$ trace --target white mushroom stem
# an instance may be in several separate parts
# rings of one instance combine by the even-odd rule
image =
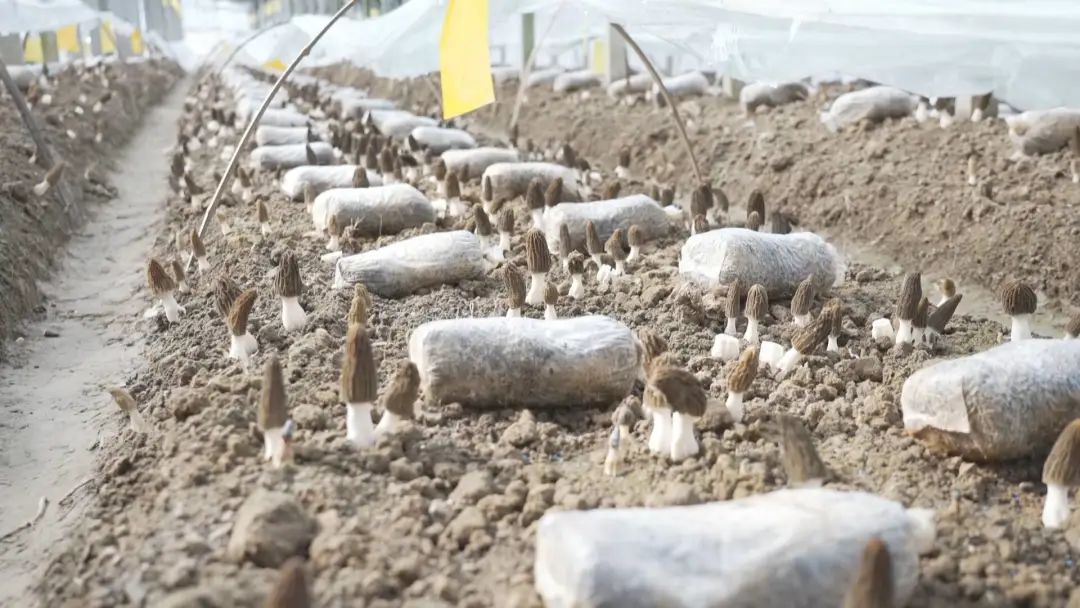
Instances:
[[[954,120],[951,114],[947,110],[940,113],[939,124],[942,129],[949,128],[953,124]]]
[[[1016,341],[1028,339],[1032,338],[1031,323],[1031,316],[1027,314],[1018,315],[1012,316],[1011,340]]]
[[[175,298],[174,293],[170,291],[161,296],[161,300],[167,319],[170,323],[174,323],[178,321],[180,308]]]
[[[228,355],[230,359],[237,359],[246,367],[250,361],[250,356],[258,351],[258,342],[249,332],[241,336],[230,334],[230,347]]]
[[[375,444],[375,431],[371,416],[372,403],[350,403],[346,405],[347,418],[346,422],[347,430],[347,439],[360,447],[365,447]]]
[[[619,465],[622,459],[621,436],[621,430],[619,426],[615,426],[611,432],[608,444],[608,448],[604,463],[604,473],[608,476],[616,476],[619,472]]]
[[[459,197],[455,197],[447,201],[447,214],[455,217],[463,215],[469,210],[467,206]]]
[[[973,122],[980,122],[984,116],[982,108],[975,108],[972,113],[970,119]]]
[[[630,179],[630,172],[629,167],[617,166],[615,170],[615,174],[618,179]]]
[[[399,426],[401,421],[401,417],[388,410],[384,410],[383,414],[379,422],[374,431],[376,435],[385,435],[395,432]]]
[[[177,287],[179,292],[184,293],[190,293],[190,288],[185,281],[178,281]]]
[[[913,334],[912,319],[899,319],[898,325],[898,329],[895,336],[895,344],[899,345],[899,344],[911,342],[913,341]]]
[[[744,336],[744,340],[751,344],[758,343],[760,339],[758,330],[759,320],[751,318],[748,318],[748,322],[747,329]]]
[[[794,347],[787,350],[784,355],[777,364],[777,376],[781,378],[785,376],[801,362],[803,355]]]
[[[838,340],[838,336],[830,335],[828,339],[827,349],[826,347],[827,352],[839,352]]]
[[[300,304],[297,297],[282,297],[282,321],[284,326],[287,331],[293,331],[301,329],[306,325],[307,320],[307,316]]]
[[[543,207],[538,209],[530,209],[531,219],[533,227],[539,230],[543,231],[543,223],[544,211]]]
[[[285,448],[285,442],[283,434],[284,427],[279,427],[275,428],[264,430],[264,460],[271,461],[274,467],[280,467],[284,458]]]
[[[503,251],[510,251],[511,247],[511,234],[508,232],[499,232],[499,249]]]
[[[803,314],[801,315],[793,315],[793,321],[794,325],[801,328],[805,327],[809,325],[811,319],[809,314]]]
[[[198,266],[199,270],[203,272],[208,272],[211,270],[211,266],[206,256],[202,256],[197,258]]]
[[[583,278],[583,274],[573,274],[571,277],[571,285],[568,292],[569,297],[576,299],[581,299],[584,295]]]
[[[726,402],[726,406],[734,422],[738,423],[743,420],[745,412],[743,398],[744,393],[729,391]]]
[[[483,209],[489,216],[493,214],[494,206],[494,201],[483,200],[481,204]],[[444,191],[440,193],[440,196],[445,197],[445,193]]]
[[[728,317],[724,333],[728,335],[736,336],[738,332],[737,329],[737,317]]]
[[[546,273],[531,273],[529,290],[526,295],[526,303],[532,306],[538,306],[543,304],[546,287]]]
[[[49,183],[46,179],[44,179],[32,188],[34,193],[37,197],[41,197],[48,193],[51,187]]]
[[[271,235],[272,231],[268,222],[260,222],[260,231],[262,235],[267,237]]]
[[[939,308],[945,304],[950,298],[947,296],[942,295],[939,300],[936,304],[935,306],[939,307]]]
[[[437,188],[436,193],[439,198],[446,198],[446,185],[445,180],[437,181]],[[490,204],[488,201],[484,201],[485,211],[487,211]]]
[[[890,340],[894,338],[893,328],[890,320],[886,319],[878,319],[872,322],[872,339],[886,338]]]
[[[625,264],[625,260],[615,260],[615,266],[614,275],[622,275],[626,273]]]
[[[1080,183],[1080,171],[1078,171],[1078,164],[1076,159],[1070,159],[1070,166],[1071,178],[1073,183]]]
[[[330,251],[336,251],[340,250],[340,238],[336,235],[330,235],[328,242],[325,248]]]
[[[595,254],[590,254],[592,259],[596,264],[599,267],[603,265],[602,260],[601,254],[597,253],[593,253]]]
[[[671,460],[677,462],[696,455],[700,449],[694,435],[694,417],[675,411],[672,418],[672,428],[670,454]]]
[[[545,311],[544,316],[545,320],[556,320],[558,317],[554,305],[550,304],[545,304]]]
[[[631,246],[629,253],[626,258],[626,262],[633,262],[641,257],[640,250],[640,246]]]
[[[1042,522],[1045,528],[1062,528],[1069,519],[1071,509],[1068,494],[1068,488],[1064,486],[1055,484],[1048,484],[1042,517]]]
[[[506,313],[506,317],[511,318],[520,318],[522,315],[520,308],[509,308]]]
[[[912,333],[913,343],[917,345],[925,343],[926,338],[926,328],[913,328]]]
[[[650,452],[661,454],[669,449],[672,430],[672,420],[671,411],[663,409],[659,410],[651,409],[652,423],[652,428],[649,439],[648,445]]]
[[[725,334],[718,334],[715,338],[712,348],[710,350],[710,356],[725,361],[733,360],[739,357],[740,347],[738,338]]]

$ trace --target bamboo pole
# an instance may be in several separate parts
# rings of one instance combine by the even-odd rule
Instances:
[[[664,85],[660,76],[650,61],[636,42],[632,39],[621,25],[612,23],[611,27],[615,29],[633,49],[652,77],[671,110],[679,132],[689,154],[695,174],[700,185],[706,184],[684,125],[673,99]]]
[[[277,80],[264,99],[258,110],[249,123],[235,149],[228,165],[205,212],[198,230],[199,236],[204,236],[209,223],[221,201],[226,188],[236,168],[241,153],[253,134],[255,128],[277,92],[303,59],[334,24],[350,9],[360,0],[349,0],[299,53]],[[184,268],[189,271],[195,256],[191,252]]]

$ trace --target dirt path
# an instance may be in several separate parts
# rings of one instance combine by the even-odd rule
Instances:
[[[188,85],[182,82],[147,117],[142,128],[122,152],[112,181],[119,191],[119,197],[96,210],[94,218],[72,239],[61,270],[43,289],[50,305],[46,318],[29,326],[26,340],[12,347],[12,362],[0,369],[0,494],[0,535],[17,527],[35,514],[41,496],[50,500],[48,510],[32,531],[19,533],[0,544],[1,605],[22,594],[86,504],[83,487],[62,504],[58,504],[67,493],[92,475],[97,446],[112,439],[116,408],[105,389],[118,384],[140,363],[143,341],[135,325],[146,302],[137,294],[143,283],[143,260],[153,244],[166,195],[168,166],[162,149],[176,140],[176,124]]]

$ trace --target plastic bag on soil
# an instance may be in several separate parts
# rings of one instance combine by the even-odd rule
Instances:
[[[40,77],[40,69],[36,66],[8,65],[7,68],[11,77],[17,88],[24,92],[28,90],[31,84],[35,82]]]
[[[250,158],[250,166],[263,170],[286,169],[297,167],[309,164],[306,147],[310,146],[320,164],[330,164],[336,161],[333,147],[327,142],[312,142],[308,144],[295,144],[275,146],[261,146],[252,151]]]
[[[291,109],[268,109],[263,115],[259,122],[260,126],[295,127],[308,125],[311,121],[306,115]]]
[[[863,119],[874,121],[881,121],[887,118],[900,118],[910,115],[917,106],[917,97],[899,89],[886,86],[875,86],[844,94],[833,102],[829,110],[821,114],[821,121],[832,133]]]
[[[900,396],[905,429],[935,448],[973,460],[1004,460],[1048,452],[1059,433],[1071,421],[1080,415],[1080,341],[1031,339],[1005,343],[980,353],[931,365],[915,372],[905,382]]]
[[[749,114],[754,112],[758,107],[774,107],[798,101],[808,99],[810,92],[809,88],[806,84],[799,82],[790,82],[777,85],[769,83],[760,82],[749,84],[743,87],[739,96],[739,102],[744,111]]]
[[[476,149],[477,143],[470,133],[461,129],[439,127],[435,126],[422,126],[414,128],[410,134],[420,145],[428,150],[433,154],[439,154],[452,149]]]
[[[336,262],[334,288],[346,287],[360,282],[377,295],[389,298],[403,297],[422,289],[481,277],[484,273],[484,258],[479,241],[472,232],[465,231],[451,231],[418,236],[394,243],[378,249],[340,258]]]
[[[1005,118],[1009,131],[1009,137],[1017,150],[1026,155],[1033,155],[1053,153],[1067,146],[1076,127],[1080,126],[1080,109],[1062,108],[1055,108],[1050,110],[1028,111]]]
[[[646,93],[652,88],[653,80],[649,73],[634,74],[628,78],[621,78],[610,83],[607,88],[608,96],[617,97],[624,95]]]
[[[492,74],[496,85],[499,85],[518,81],[520,77],[520,69],[512,66],[497,66],[492,68]]]
[[[308,129],[306,126],[298,127],[282,127],[262,125],[257,128],[255,136],[257,146],[267,146],[297,144],[303,144],[308,142]],[[314,136],[317,139],[322,139],[316,132]]]
[[[558,178],[563,179],[563,202],[576,202],[580,200],[576,175],[575,171],[562,165],[543,162],[519,162],[517,163],[499,163],[491,165],[483,172],[482,179],[486,182],[490,180],[494,200],[508,200],[525,194],[531,181],[537,178],[542,181],[542,188],[546,189],[549,183]]]
[[[409,228],[418,227],[426,223],[435,221],[435,213],[431,204],[422,193],[410,185],[401,183],[384,186],[364,188],[344,188],[327,190],[316,197],[312,210],[313,219],[317,228],[321,229],[327,227],[330,217],[336,218],[338,225],[342,227],[352,225],[364,236],[376,237],[385,234],[395,234]]]
[[[553,82],[553,90],[558,93],[566,93],[594,87],[600,86],[601,82],[600,76],[590,70],[581,70],[579,71],[569,72],[558,75]]]
[[[350,118],[362,118],[365,113],[372,110],[394,110],[396,106],[393,101],[379,98],[353,97],[348,97],[340,100],[340,116],[345,119]]]
[[[357,165],[304,165],[288,170],[282,178],[282,191],[292,200],[303,200],[305,185],[310,184],[316,195],[333,188],[351,188],[353,184],[353,178]],[[382,177],[378,172],[365,169],[370,186],[382,186]]]
[[[409,356],[420,372],[422,390],[429,400],[438,403],[458,402],[471,407],[576,407],[603,406],[620,401],[633,387],[639,367],[639,354],[633,334],[625,324],[605,316],[588,316],[553,320],[502,317],[455,319],[428,322],[414,330],[409,338]]]
[[[571,239],[571,249],[584,249],[586,222],[593,221],[602,243],[606,241],[616,229],[622,228],[625,234],[631,225],[637,225],[645,240],[652,240],[668,234],[671,224],[667,214],[657,202],[645,195],[638,194],[617,199],[582,203],[562,203],[548,209],[544,215],[544,229],[550,251],[559,251],[559,234],[561,225],[566,223]]]
[[[441,157],[450,172],[460,173],[462,169],[467,169],[468,177],[472,179],[481,177],[488,167],[498,163],[515,163],[519,161],[519,155],[516,149],[486,147],[482,147],[469,150],[449,150],[443,153]]]
[[[731,501],[660,509],[634,508],[549,512],[538,523],[534,572],[536,588],[548,608],[600,607],[639,608],[670,606],[685,608],[839,607],[857,572],[865,546],[875,536],[886,543],[892,563],[895,606],[905,606],[918,580],[918,555],[931,547],[934,531],[932,514],[919,510],[907,510],[900,504],[872,494],[821,489],[791,489]]]
[[[709,85],[708,80],[704,74],[700,72],[695,71],[663,79],[664,86],[673,97],[704,95],[707,91]],[[654,86],[654,93],[659,95],[659,89]]]
[[[566,71],[562,68],[550,68],[531,71],[526,81],[526,87],[532,87],[544,85],[551,83],[561,74]]]
[[[846,266],[838,252],[820,236],[809,232],[801,232],[782,235],[758,232],[741,228],[726,228],[707,232],[690,237],[681,249],[679,271],[690,280],[712,284],[728,284],[736,278],[740,278],[749,285],[762,284],[771,298],[781,298],[792,295],[800,282],[810,275],[814,276],[815,287],[822,292],[843,281]]]
[[[407,137],[415,128],[423,126],[438,126],[438,121],[429,117],[419,116],[406,111],[398,110],[375,110],[369,112],[373,125],[381,134],[400,139]]]

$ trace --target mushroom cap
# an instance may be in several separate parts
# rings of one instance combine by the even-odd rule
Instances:
[[[363,283],[357,282],[354,287],[354,293],[348,315],[348,325],[366,325],[368,316],[368,311],[371,305],[371,297],[366,287]]]
[[[729,200],[725,192],[721,188],[717,188],[712,191],[715,199],[714,206],[723,211],[728,211],[730,205]]]
[[[559,292],[557,287],[554,282],[547,282],[545,286],[544,301],[546,305],[553,306],[558,303],[559,296]]]
[[[753,211],[748,215],[746,223],[746,228],[755,231],[759,231],[762,225],[762,219],[757,211]]]
[[[418,396],[420,383],[420,377],[417,367],[413,362],[406,360],[398,361],[395,372],[384,394],[383,401],[383,407],[388,411],[404,419],[414,419],[414,406]]]
[[[393,154],[388,148],[384,148],[379,154],[379,168],[381,173],[388,174],[393,173],[394,167],[394,159]]]
[[[527,266],[530,273],[535,274],[546,273],[550,270],[551,262],[550,253],[545,239],[543,233],[536,229],[531,229],[525,236],[526,254]]]
[[[305,144],[305,149],[306,161],[308,165],[318,165],[318,158],[309,144]]]
[[[227,323],[232,335],[237,336],[243,336],[248,332],[247,327],[249,318],[258,294],[253,288],[237,295],[230,306],[227,318]]]
[[[364,167],[357,166],[353,173],[352,184],[352,188],[366,188],[370,186],[370,183],[368,178],[367,171]]]
[[[768,312],[768,296],[765,287],[758,283],[750,288],[747,294],[746,308],[744,312],[747,319],[760,320],[765,317]]]
[[[262,198],[261,197],[256,200],[257,220],[260,224],[266,223],[269,221],[269,217],[268,210]]]
[[[766,217],[765,208],[765,201],[763,193],[758,189],[754,188],[749,195],[747,205],[747,215],[755,211],[758,212],[759,216],[763,218]]]
[[[648,197],[657,202],[660,202],[661,198],[661,194],[659,186],[655,183],[652,183],[649,188]]]
[[[576,166],[576,154],[573,148],[568,143],[564,143],[561,149],[561,156],[562,164],[572,168]]]
[[[693,217],[693,222],[694,230],[695,234],[699,234],[710,231],[710,227],[706,219],[704,214],[698,214]]]
[[[639,418],[638,413],[641,409],[641,402],[636,396],[628,395],[612,413],[612,424],[618,426],[632,426]]]
[[[781,414],[778,419],[781,440],[782,462],[787,478],[788,485],[800,484],[815,479],[823,479],[828,477],[828,471],[818,454],[811,435],[799,418],[785,414]]]
[[[811,306],[815,295],[815,288],[813,282],[813,275],[810,275],[799,284],[791,301],[791,311],[793,315],[806,315],[810,313]]]
[[[571,238],[568,226],[566,223],[561,223],[559,227],[559,255],[564,258],[570,255],[571,251]]]
[[[746,289],[745,283],[740,278],[736,278],[728,287],[725,303],[725,314],[728,319],[737,319],[743,315],[743,299]]]
[[[1025,282],[1018,280],[1009,280],[1001,287],[1001,299],[1005,312],[1011,316],[1027,314],[1032,314],[1036,311],[1037,305],[1037,297],[1033,289]]]
[[[264,372],[258,411],[258,423],[259,429],[264,431],[283,427],[287,420],[285,387],[281,364],[275,355],[271,355],[264,366]]]
[[[177,258],[172,258],[171,265],[174,279],[178,283],[182,282],[186,280],[186,273],[183,265]]]
[[[503,269],[502,274],[503,281],[508,293],[507,298],[508,306],[513,309],[521,308],[524,304],[526,289],[524,279],[517,267],[511,263],[506,265]]]
[[[912,327],[925,329],[928,324],[928,317],[929,301],[924,295],[921,299],[917,308],[916,313],[912,320]]]
[[[692,217],[695,217],[699,215],[705,216],[709,208],[705,199],[699,189],[695,189],[692,193],[691,199],[690,212]]]
[[[700,197],[701,200],[706,209],[711,209],[714,205],[714,198],[712,189],[710,185],[706,183],[702,183],[694,190],[694,196]]]
[[[480,236],[490,236],[492,233],[492,227],[487,214],[481,205],[475,205],[473,208],[473,212],[475,228],[475,233]]]
[[[574,250],[568,257],[568,271],[571,275],[584,274],[584,267],[585,257],[579,252]]]
[[[912,320],[917,312],[918,304],[922,297],[921,276],[919,272],[906,274],[902,285],[895,311],[897,318],[903,320]]]
[[[311,604],[308,581],[302,558],[292,557],[283,564],[279,571],[278,578],[266,600],[265,608],[310,608]]]
[[[497,219],[498,227],[498,231],[501,233],[512,233],[514,226],[514,217],[513,210],[508,206],[500,211]]]
[[[618,198],[621,191],[622,185],[619,181],[615,181],[606,185],[602,198],[602,200],[612,200]]]
[[[667,366],[663,366],[652,369],[645,391],[650,391],[651,402],[656,409],[667,409],[694,417],[699,417],[704,414],[707,404],[707,394],[695,375],[679,367]]]
[[[661,190],[660,197],[660,201],[661,205],[666,206],[672,205],[674,203],[675,191],[672,187],[665,187]]]
[[[451,172],[447,176],[445,181],[447,199],[461,198],[460,182],[456,173]]]
[[[236,298],[240,295],[241,291],[234,281],[225,274],[219,274],[215,281],[213,294],[215,303],[216,310],[221,317],[227,319],[230,313],[233,304]]]
[[[301,293],[303,288],[300,277],[298,264],[294,255],[290,252],[286,251],[281,256],[275,278],[275,292],[281,297],[298,297]]]
[[[587,250],[590,255],[594,255],[603,253],[603,246],[600,240],[595,224],[590,220],[586,222],[586,242]]]
[[[156,296],[161,296],[176,289],[176,285],[172,278],[166,272],[160,263],[155,259],[151,258],[148,264],[147,271],[147,277],[148,285],[152,293]]]
[[[563,186],[563,181],[561,177],[557,177],[550,182],[544,192],[544,205],[548,207],[552,207],[562,202]]]
[[[638,225],[634,224],[629,227],[627,234],[628,242],[631,247],[639,247],[644,243],[644,238],[641,230]]]
[[[928,316],[927,323],[927,327],[939,333],[943,333],[948,321],[950,320],[962,299],[963,294],[955,294],[942,303]]]
[[[605,244],[605,250],[615,261],[621,261],[626,259],[627,255],[623,247],[623,234],[622,229],[615,229],[611,236]]]
[[[728,378],[728,390],[735,393],[742,393],[748,390],[757,375],[759,360],[759,348],[756,346],[750,346],[741,353],[738,362]]]
[[[858,571],[844,599],[843,608],[894,608],[894,578],[891,558],[886,544],[880,538],[874,537],[868,541],[861,556]]]
[[[792,346],[800,353],[804,355],[809,355],[822,343],[826,341],[833,325],[832,319],[834,311],[827,311],[820,315],[805,327],[796,332],[792,338]]]
[[[493,188],[490,177],[485,177],[482,181],[482,190],[481,195],[484,200],[491,201],[493,200]],[[531,202],[529,207],[532,207]],[[531,183],[530,186],[531,189]]]
[[[622,148],[619,153],[618,164],[620,167],[627,168],[630,166],[631,156],[630,150],[627,148]]]
[[[545,204],[545,194],[543,190],[542,183],[539,178],[535,178],[529,183],[526,194],[526,203],[530,210],[543,209]],[[490,189],[490,178],[486,178],[485,182]],[[484,197],[489,199],[491,197]]]
[[[1080,336],[1080,312],[1076,312],[1070,319],[1066,327],[1066,333],[1073,338]]]
[[[770,216],[770,221],[771,225],[770,229],[773,234],[787,234],[791,233],[792,229],[790,220],[785,213],[778,211],[774,211]]]
[[[641,344],[642,352],[642,360],[647,368],[650,362],[663,353],[668,351],[669,347],[665,339],[649,328],[643,327],[637,330],[636,335],[637,341]]]
[[[587,160],[583,158],[578,158],[576,166],[578,170],[584,173],[588,173],[591,169],[591,165]]]
[[[440,181],[446,179],[447,175],[447,167],[445,161],[440,157],[436,162],[434,166],[433,173],[435,178]]]
[[[834,298],[827,302],[822,313],[830,315],[830,337],[838,337],[842,330],[843,312],[843,304],[839,298]]]
[[[1080,486],[1080,418],[1069,423],[1057,438],[1044,464],[1042,479],[1043,483],[1071,487]]]
[[[375,401],[377,396],[377,373],[370,338],[366,329],[363,325],[351,325],[348,330],[340,380],[340,393],[342,401],[346,403],[370,403]]]
[[[310,206],[313,202],[316,197],[315,191],[313,186],[309,183],[305,183],[303,187],[303,193],[305,204]]]
[[[192,228],[190,235],[190,242],[192,250],[196,258],[201,258],[206,256],[206,252],[204,244],[196,228]]]
[[[1070,149],[1074,157],[1080,157],[1080,126],[1074,127],[1074,128],[1069,141]]]

